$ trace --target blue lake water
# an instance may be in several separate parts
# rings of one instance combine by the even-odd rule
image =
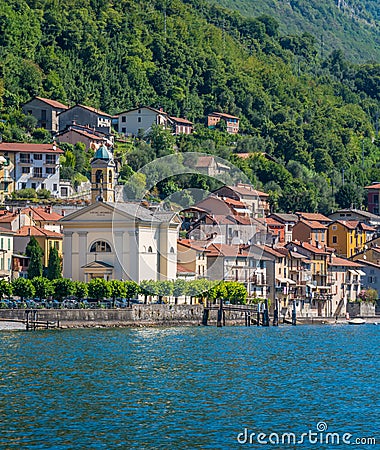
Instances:
[[[379,380],[379,346],[380,326],[369,325],[357,326],[342,325],[257,328],[229,327],[218,329],[214,327],[174,328],[104,329],[26,332],[0,332],[0,449],[168,449],[307,448],[336,448],[331,443],[325,444],[323,430],[338,433],[341,440],[345,433],[351,434],[339,448],[376,448],[380,445]],[[301,440],[302,433],[317,432],[317,422],[323,443],[314,444],[305,437]],[[349,445],[357,438],[377,438],[377,445]],[[276,446],[276,436],[282,439],[285,432],[295,433],[298,444],[286,440]],[[259,432],[263,443],[271,434],[271,442],[262,445],[256,440]]]

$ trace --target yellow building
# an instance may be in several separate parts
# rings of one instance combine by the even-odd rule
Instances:
[[[208,250],[201,241],[196,241],[189,239],[179,239],[177,242],[177,262],[182,268],[187,270],[189,274],[190,273],[195,273],[196,278],[206,277],[207,273],[207,256]]]
[[[17,253],[24,253],[32,235],[36,239],[43,252],[43,265],[47,268],[49,257],[50,249],[54,247],[58,250],[59,257],[62,257],[62,249],[63,235],[59,233],[49,230],[35,226],[24,226],[17,231],[14,236],[14,251]]]
[[[330,224],[329,223],[328,246],[334,248],[337,254],[342,257],[348,258],[360,252],[364,249],[366,242],[370,240],[375,232],[374,228],[362,222],[356,221],[336,221]]]

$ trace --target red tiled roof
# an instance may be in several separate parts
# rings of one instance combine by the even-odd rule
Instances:
[[[16,236],[39,236],[50,237],[58,239],[62,239],[63,238],[63,234],[59,233],[39,227],[35,226],[23,226],[16,232]]]
[[[208,167],[213,163],[214,159],[212,156],[200,156],[197,161],[196,167]]]
[[[320,221],[332,222],[332,219],[331,219],[320,213],[312,213],[300,212],[295,213],[303,219],[309,221],[317,221],[322,222]]]
[[[195,274],[195,272],[189,270],[182,265],[177,263],[177,273],[184,273],[191,274]]]
[[[63,218],[63,216],[57,213],[52,211],[50,212],[46,208],[40,207],[30,207],[23,210],[22,211],[22,212],[31,216],[34,220],[54,222],[59,220]]]
[[[328,263],[328,265],[333,266],[338,266],[357,267],[361,267],[361,264],[342,258],[338,257],[332,257],[332,261]]]
[[[297,223],[302,223],[308,226],[309,228],[314,229],[323,229],[323,230],[327,229],[327,227],[321,223],[315,220],[307,220],[299,219],[301,220]]]
[[[237,119],[239,120],[239,117],[224,113],[217,112],[213,112],[208,115],[210,116],[222,117],[226,118]]]
[[[70,128],[58,134],[61,136],[69,132],[74,132],[83,136],[89,139],[96,140],[106,141],[106,139],[95,134],[87,132],[87,131],[75,129],[76,128]]]
[[[239,207],[243,208],[247,208],[247,205],[244,203],[240,201],[232,199],[228,197],[224,197],[223,199],[226,203]]]
[[[6,211],[4,214],[0,213],[0,223],[9,223],[16,219],[17,215],[17,214]]]
[[[376,231],[376,228],[373,227],[368,225],[363,222],[357,221],[349,221],[341,220],[337,220],[333,223],[338,223],[346,227],[347,228],[352,230],[357,228],[360,227],[365,231]]]
[[[203,252],[208,251],[205,245],[207,245],[206,241],[198,241],[190,239],[179,239],[177,242],[178,245],[181,245],[194,250]]]
[[[72,109],[76,107],[80,107],[86,109],[99,115],[105,116],[111,118],[113,117],[107,113],[104,112],[95,108],[81,104],[77,104],[68,109]]]
[[[192,125],[194,124],[190,121],[186,119],[177,117],[169,116],[169,118],[175,122],[189,124],[187,125]]]
[[[35,99],[37,99],[53,107],[54,108],[64,109],[68,109],[68,106],[61,103],[55,100],[53,100],[41,97],[36,96]]]
[[[367,186],[364,187],[364,189],[380,189],[380,183],[374,183],[374,184]]]
[[[248,196],[255,197],[257,196],[262,197],[269,197],[269,194],[263,192],[255,189],[251,186],[237,185],[239,186],[226,186],[230,189],[244,196]]]
[[[298,245],[305,249],[314,253],[323,254],[328,254],[328,252],[323,249],[320,249],[308,243],[304,242],[300,243],[295,245]]]
[[[270,225],[278,227],[285,228],[285,225],[279,222],[272,218],[266,216],[265,221],[268,225]]]
[[[232,257],[241,256],[246,257],[250,255],[247,251],[240,249],[242,248],[238,245],[218,244],[211,244],[208,248],[208,256],[223,256]]]
[[[282,258],[287,255],[285,254],[284,254],[276,249],[273,248],[269,246],[264,245],[266,246],[260,246],[258,247],[263,248],[264,251],[273,255],[274,256],[281,258]],[[285,251],[288,252],[288,250]],[[282,248],[281,250],[283,250]]]
[[[0,143],[0,151],[9,152],[32,153],[47,153],[62,154],[65,152],[57,147],[54,151],[53,146],[55,144],[49,144],[15,143],[6,143],[2,142],[4,143]]]
[[[7,229],[3,227],[0,227],[0,234],[14,234],[15,232],[11,230]]]

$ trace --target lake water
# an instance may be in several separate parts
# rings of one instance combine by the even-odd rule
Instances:
[[[154,449],[317,448],[335,449],[333,443],[325,444],[326,432],[336,432],[342,441],[344,433],[351,434],[339,448],[377,448],[380,443],[379,382],[379,346],[380,326],[371,325],[357,326],[342,325],[338,326],[312,326],[256,328],[228,327],[106,329],[23,332],[0,332],[0,449]],[[288,441],[287,432],[295,434],[298,444]],[[356,438],[362,438],[364,445],[351,447]],[[367,438],[377,438],[377,446],[369,445]],[[317,423],[320,434],[302,437],[302,433],[317,433]],[[262,444],[257,441],[259,432],[266,435],[260,437]],[[315,438],[323,440],[315,445]]]

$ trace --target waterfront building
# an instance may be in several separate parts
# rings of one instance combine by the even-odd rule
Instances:
[[[13,239],[14,233],[12,230],[0,227],[0,279],[4,279],[11,282],[12,276],[12,260],[14,243]]]
[[[183,239],[179,238],[177,242],[177,273],[189,275],[193,273],[195,278],[203,278],[207,277],[207,254],[209,251],[207,247],[211,243],[206,241],[199,241],[191,239]]]
[[[285,226],[284,237],[286,243],[290,242],[292,239],[292,232],[293,228],[296,224],[300,218],[295,214],[275,213],[271,213],[273,214],[270,214],[269,218],[272,218],[278,222],[283,224]]]
[[[333,256],[328,262],[329,283],[331,284],[331,306],[330,315],[334,317],[345,316],[347,303],[356,301],[361,290],[361,277],[366,274],[362,269],[362,265],[358,263],[342,258]]]
[[[368,261],[380,265],[380,237],[376,237],[371,240],[366,242],[362,251],[355,253],[350,259],[355,261],[364,259],[362,260]]]
[[[329,224],[328,245],[335,249],[336,253],[340,256],[348,258],[360,252],[364,249],[367,242],[371,240],[376,230],[372,227],[362,222],[356,221],[349,221],[337,220]]]
[[[141,281],[146,279],[159,280],[175,280],[177,271],[177,237],[181,219],[174,213],[155,213],[135,203],[117,203],[98,201],[64,217],[61,221],[64,235],[63,262],[64,277],[82,281],[89,281],[94,278],[98,278]]]
[[[335,221],[339,220],[342,221],[346,220],[347,221],[358,221],[364,223],[377,229],[380,229],[380,216],[367,211],[352,208],[344,209],[338,210],[329,215],[329,218]]]
[[[360,263],[362,267],[360,269],[363,273],[361,277],[361,286],[363,290],[371,289],[375,289],[380,296],[380,264],[376,264],[364,259],[358,259],[356,262]]]
[[[62,247],[63,235],[59,233],[43,228],[36,226],[22,226],[14,235],[14,252],[18,254],[24,254],[27,246],[32,236],[36,239],[43,253],[42,260],[43,266],[47,268],[49,257],[50,249],[54,247],[56,248],[60,257],[62,257]]]
[[[8,163],[8,172],[7,177],[13,180],[14,190],[18,190],[28,188],[49,190],[53,196],[59,197],[60,167],[60,157],[64,152],[55,145],[55,143],[51,144],[10,143],[0,143],[0,156],[6,159]]]
[[[325,225],[320,222],[316,221],[300,219],[293,227],[292,232],[293,240],[295,240],[303,242],[307,242],[314,246],[322,248],[322,247],[327,245],[328,240],[327,233],[328,229]]]

